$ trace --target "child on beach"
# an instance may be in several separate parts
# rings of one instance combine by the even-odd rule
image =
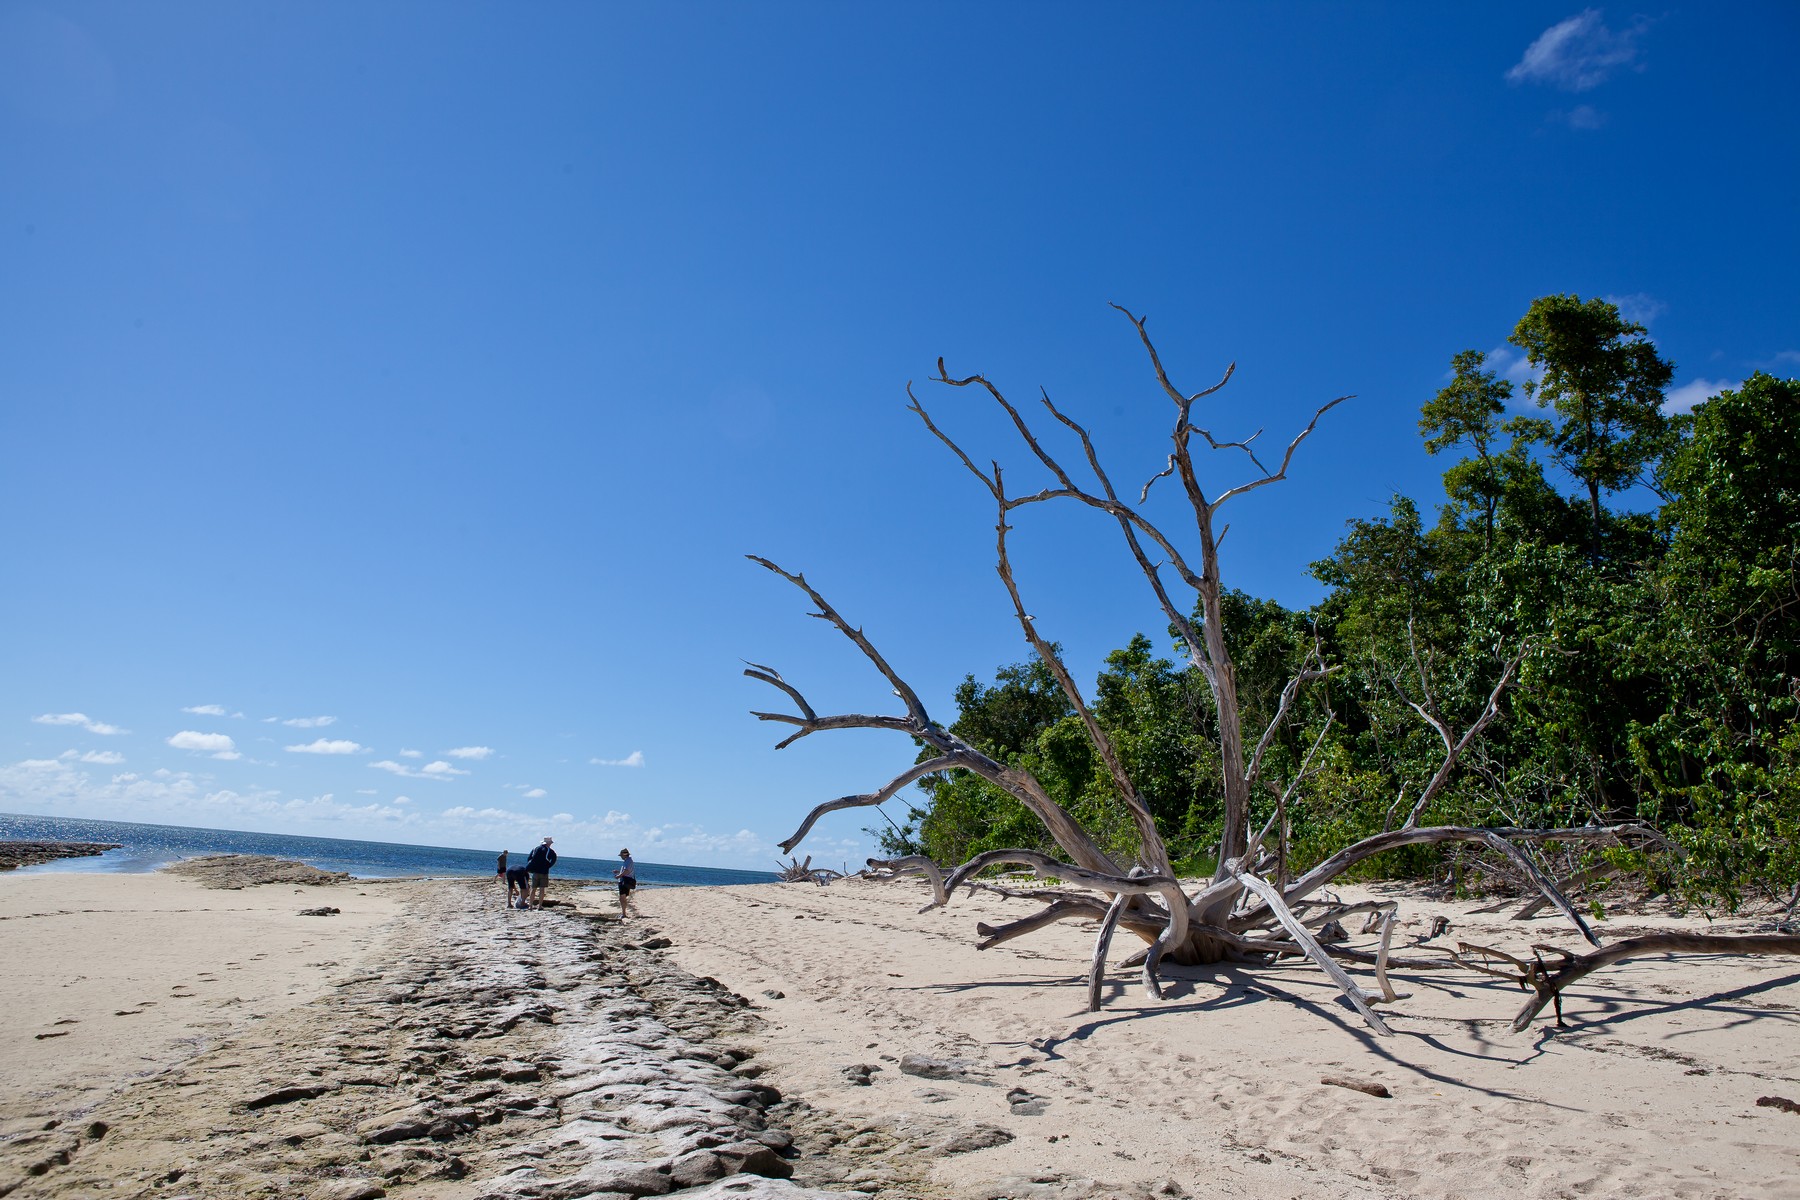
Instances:
[[[498,854],[496,870],[496,879],[503,883],[507,883],[508,862],[509,854],[508,850],[503,850]],[[512,902],[512,890],[511,885],[507,884],[507,905],[510,907]]]
[[[635,865],[627,848],[619,851],[623,866],[613,873],[618,882],[619,904],[622,918],[630,916],[629,899],[636,886]]]

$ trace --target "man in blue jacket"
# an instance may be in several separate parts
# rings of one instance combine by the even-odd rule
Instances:
[[[549,871],[558,859],[552,845],[553,839],[547,836],[540,845],[532,850],[526,863],[530,884],[530,907],[542,908],[548,884]]]

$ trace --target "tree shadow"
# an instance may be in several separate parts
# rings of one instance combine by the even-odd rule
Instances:
[[[1760,1021],[1800,1024],[1800,1010],[1785,1010],[1746,1006],[1733,1009],[1730,1004],[1777,988],[1800,983],[1800,970],[1780,976],[1749,983],[1731,990],[1670,1001],[1626,1004],[1619,1000],[1586,994],[1585,998],[1601,1008],[1603,1015],[1574,1022],[1566,1011],[1568,998],[1565,993],[1565,1012],[1560,1025],[1553,1016],[1548,1024],[1564,1033],[1591,1032],[1655,1016],[1699,1010],[1731,1014],[1735,1019],[1708,1029],[1678,1030],[1670,1032],[1672,1037],[1685,1037],[1721,1028],[1730,1029]]]

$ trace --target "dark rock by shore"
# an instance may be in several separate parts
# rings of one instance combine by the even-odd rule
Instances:
[[[0,870],[7,870],[44,863],[66,858],[96,856],[108,850],[119,848],[118,844],[51,841],[0,841]]]

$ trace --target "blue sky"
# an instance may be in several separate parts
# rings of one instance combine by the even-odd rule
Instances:
[[[987,498],[905,410],[907,380],[979,461],[995,456],[1030,483],[1017,443],[972,394],[925,386],[938,354],[1028,400],[1042,387],[1093,430],[1117,477],[1139,481],[1159,468],[1169,411],[1114,300],[1144,313],[1176,380],[1194,390],[1239,366],[1206,415],[1216,433],[1284,443],[1326,399],[1351,392],[1298,455],[1291,482],[1256,492],[1229,515],[1228,583],[1299,606],[1319,596],[1305,568],[1397,491],[1431,502],[1442,466],[1422,454],[1415,421],[1461,348],[1496,349],[1536,295],[1610,296],[1649,326],[1690,399],[1756,370],[1800,371],[1797,11],[1791,4],[1587,9],[1562,5],[169,4],[0,4],[0,439],[0,526],[9,568],[0,613],[0,809],[516,850],[551,832],[571,852],[762,868],[811,803],[879,785],[913,756],[893,734],[820,735],[776,754],[777,730],[746,715],[780,698],[741,676],[742,658],[775,665],[823,711],[891,711],[881,680],[748,552],[806,572],[948,720],[953,686],[1027,654],[994,575]],[[1036,511],[1015,548],[1027,603],[1088,679],[1108,649],[1163,625],[1120,548],[1081,513]],[[825,820],[805,846],[823,862],[860,859],[873,813]]]

